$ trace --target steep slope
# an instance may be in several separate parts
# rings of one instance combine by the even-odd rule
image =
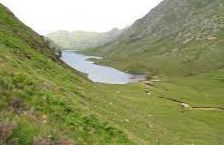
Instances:
[[[121,131],[111,126],[103,120],[99,120],[97,114],[86,105],[90,97],[87,92],[93,89],[93,84],[85,79],[86,78],[77,72],[70,69],[60,61],[51,49],[46,44],[43,38],[17,20],[9,10],[0,4],[0,144],[7,145],[39,145],[56,144],[60,145],[87,144],[132,144]]]
[[[67,31],[58,31],[51,33],[46,36],[47,37],[52,40],[57,44],[62,46],[65,49],[70,49],[81,50],[87,48],[89,48],[98,47],[106,44],[112,42],[120,35],[121,31],[115,28],[111,30],[111,31],[103,33],[91,32],[79,31],[75,31],[70,33]]]
[[[130,72],[159,74],[182,75],[186,76],[203,72],[207,72],[221,68],[224,66],[224,51],[223,47],[224,41],[224,1],[220,0],[165,0],[144,17],[138,20],[122,34],[119,40],[102,48],[96,48],[85,51],[86,53],[104,56],[104,59],[101,63],[109,64]]]

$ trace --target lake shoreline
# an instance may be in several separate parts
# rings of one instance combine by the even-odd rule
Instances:
[[[81,53],[77,51],[73,50],[65,50],[67,51],[62,51],[62,55],[61,60],[74,69],[79,71],[87,75],[88,78],[92,81],[97,83],[114,84],[120,84],[135,83],[143,81],[147,80],[146,79],[146,75],[136,75],[124,72],[123,72],[112,67],[103,65],[97,64],[92,60],[97,60],[102,59],[102,57],[92,56],[88,56]]]

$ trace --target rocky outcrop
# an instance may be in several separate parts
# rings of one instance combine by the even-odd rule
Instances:
[[[215,36],[220,29],[224,28],[224,16],[222,13],[224,9],[224,5],[223,1],[219,0],[210,1],[206,0],[164,0],[161,4],[152,10],[146,15],[142,18],[138,20],[125,32],[128,37],[136,37],[143,38],[150,35],[152,37],[159,38],[170,37],[170,36],[175,38],[175,40],[185,42],[195,39],[196,40],[203,40],[208,39]]]

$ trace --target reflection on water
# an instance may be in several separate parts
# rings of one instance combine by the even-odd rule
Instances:
[[[141,80],[145,80],[145,76],[143,75],[134,75],[126,73],[123,72],[118,70],[111,67],[104,66],[96,64],[95,65],[92,61],[88,61],[88,59],[92,58],[97,59],[101,59],[100,57],[90,56],[86,56],[82,54],[75,53],[74,51],[63,51],[61,59],[70,66],[75,69],[88,75],[88,78],[94,82],[97,82],[111,84],[123,84],[141,81]]]

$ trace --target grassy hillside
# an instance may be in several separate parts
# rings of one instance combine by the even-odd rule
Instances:
[[[98,99],[103,98],[103,102],[104,106],[100,105],[96,102],[95,109],[100,110],[104,117],[106,117],[120,126],[128,134],[130,139],[134,141],[135,144],[148,145],[192,145],[190,144],[199,145],[221,145],[224,143],[223,136],[224,132],[223,131],[224,127],[223,122],[224,116],[224,110],[219,108],[223,108],[224,100],[223,96],[224,90],[223,91],[224,84],[222,80],[224,73],[220,71],[215,73],[202,76],[199,78],[192,77],[184,78],[180,77],[174,79],[168,78],[166,79],[170,81],[163,80],[154,84],[154,86],[149,86],[141,84],[133,84],[121,86],[102,86],[105,95],[98,95]],[[175,101],[171,101],[170,99],[176,100],[188,104],[193,107],[184,107],[179,103]],[[94,95],[98,92],[92,92]]]
[[[48,33],[46,37],[52,40],[57,44],[62,46],[61,49],[67,49],[82,50],[88,48],[92,48],[101,46],[114,41],[120,34],[121,32],[122,31],[115,28],[111,30],[112,31],[102,33],[94,32],[76,31],[70,33],[66,31],[57,31],[49,34]]]
[[[121,85],[115,85],[95,84],[87,80],[85,76],[69,68],[60,61],[48,47],[44,42],[43,38],[25,26],[14,17],[12,13],[0,4],[0,144],[7,145],[113,145],[201,145],[224,145],[224,140],[223,136],[224,132],[224,112],[223,108],[224,101],[223,97],[224,91],[224,70],[214,71],[209,73],[185,77],[178,76],[174,78],[170,77],[161,77],[159,82],[156,82]]]
[[[0,97],[0,144],[17,145],[29,145],[33,144],[37,145],[41,145],[48,141],[54,144],[66,145],[75,144],[132,144],[121,131],[111,126],[103,120],[99,120],[94,110],[90,109],[86,103],[92,97],[88,95],[88,90],[93,90],[93,84],[88,81],[80,74],[70,69],[59,61],[57,57],[52,52],[44,42],[43,38],[39,36],[16,19],[11,12],[0,4]]]
[[[165,0],[144,17],[138,20],[129,28],[123,33],[121,38],[117,41],[104,47],[89,49],[83,52],[85,53],[103,56],[105,57],[100,63],[108,64],[127,71],[135,73],[144,73],[187,76],[200,73],[208,72],[222,68],[224,65],[224,51],[223,47],[224,41],[224,1],[220,0]]]

